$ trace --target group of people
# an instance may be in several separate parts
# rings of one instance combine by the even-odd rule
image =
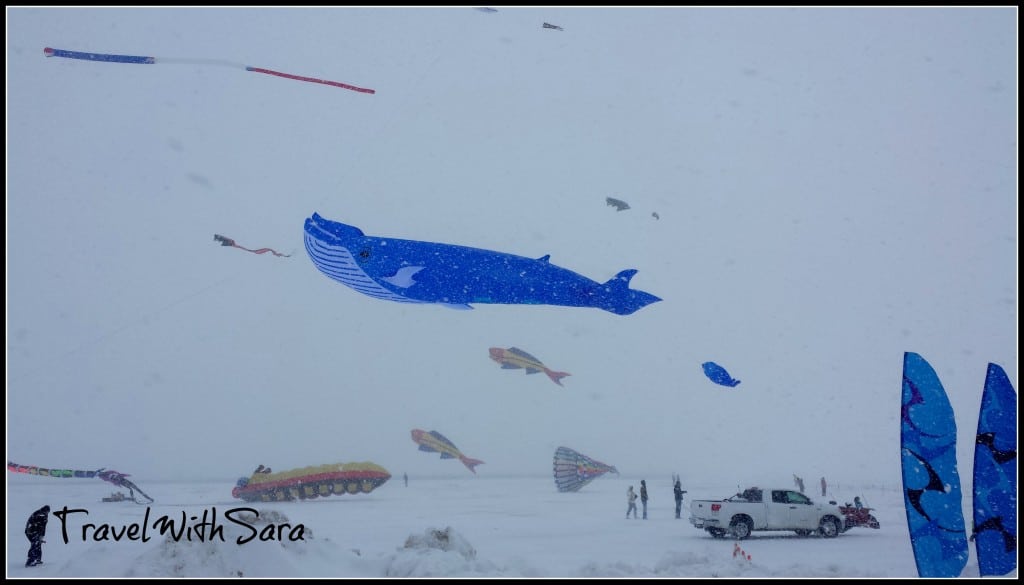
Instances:
[[[674,485],[673,490],[675,502],[675,518],[680,520],[683,496],[688,491],[681,489],[681,481],[678,477],[674,476]],[[637,517],[637,508],[636,501],[638,496],[631,484],[627,491],[627,508],[626,517],[628,520],[631,512],[635,520]],[[647,506],[649,498],[648,492],[645,480],[641,480],[639,496],[642,508],[642,518],[647,520]]]

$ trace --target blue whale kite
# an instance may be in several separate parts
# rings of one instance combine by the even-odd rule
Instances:
[[[706,362],[702,364],[703,371],[708,378],[717,384],[730,387],[734,387],[740,383],[740,380],[733,379],[729,373],[721,366],[713,362]]]
[[[637,269],[623,270],[606,282],[600,283],[549,262],[549,255],[535,259],[499,252],[456,245],[381,237],[366,236],[359,228],[324,218],[315,213],[304,224],[306,250],[315,266],[327,276],[370,297],[404,303],[434,303],[457,309],[472,309],[471,303],[510,304],[537,304],[597,308],[621,315],[627,315],[662,299],[628,286]]]

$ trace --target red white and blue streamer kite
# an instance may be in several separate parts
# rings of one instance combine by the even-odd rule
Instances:
[[[364,93],[374,94],[375,90],[334,81],[285,73],[264,68],[254,67],[227,61],[212,59],[159,58],[150,56],[137,56],[82,52],[57,49],[46,47],[43,54],[47,57],[60,57],[74,59],[115,63],[144,64],[170,63],[177,64],[217,65],[243,69],[247,71],[267,74],[289,79],[327,85]]]

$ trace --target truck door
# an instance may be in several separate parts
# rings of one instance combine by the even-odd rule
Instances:
[[[819,512],[810,499],[805,495],[799,492],[790,490],[785,492],[786,498],[790,506],[790,516],[791,526],[795,528],[814,530],[818,529],[819,519]]]
[[[791,507],[796,506],[790,503],[786,497],[787,492],[783,490],[772,490],[770,501],[766,501],[767,515],[767,526],[772,529],[784,529],[793,527],[791,515]]]

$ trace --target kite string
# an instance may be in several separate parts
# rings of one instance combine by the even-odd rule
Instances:
[[[206,65],[223,66],[240,69],[244,69],[248,68],[244,64],[218,59],[194,58],[183,58],[153,57],[154,63],[178,64],[193,65]]]

